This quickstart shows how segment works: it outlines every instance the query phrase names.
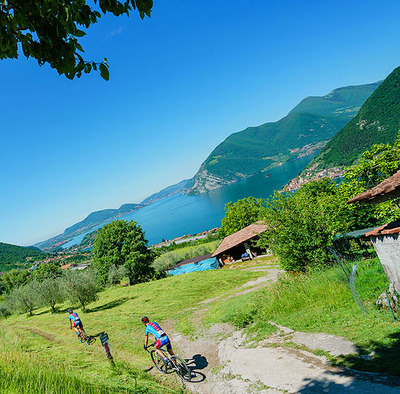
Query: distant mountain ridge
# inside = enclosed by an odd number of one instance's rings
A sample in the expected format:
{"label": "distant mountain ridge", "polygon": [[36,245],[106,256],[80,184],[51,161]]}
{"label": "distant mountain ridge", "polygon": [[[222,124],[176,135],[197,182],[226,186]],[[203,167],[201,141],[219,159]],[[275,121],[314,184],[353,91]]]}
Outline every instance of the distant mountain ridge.
{"label": "distant mountain ridge", "polygon": [[42,259],[46,257],[46,254],[41,251],[37,248],[33,247],[24,247],[0,242],[0,271],[7,271],[16,268],[27,268],[32,265],[33,261]]}
{"label": "distant mountain ridge", "polygon": [[388,76],[368,99],[361,108],[357,115],[332,138],[308,166],[305,172],[312,168],[314,172],[337,166],[349,166],[355,163],[364,151],[369,149],[373,144],[382,143],[393,143],[397,137],[400,130],[400,67],[398,67]]}
{"label": "distant mountain ridge", "polygon": [[153,194],[138,204],[132,203],[128,204],[124,204],[118,209],[106,209],[90,213],[85,219],[67,228],[63,233],[44,241],[42,241],[34,245],[42,250],[46,250],[56,248],[75,236],[87,231],[93,230],[97,227],[105,223],[131,213],[163,198],[165,198],[178,193],[187,193],[194,183],[193,178],[184,180],[174,185],[169,186],[156,193]]}
{"label": "distant mountain ridge", "polygon": [[75,236],[94,229],[103,224],[134,211],[163,198],[179,193],[186,193],[195,194],[218,188],[225,185],[269,169],[282,163],[311,153],[321,149],[326,143],[330,139],[354,117],[367,99],[382,82],[377,82],[370,84],[345,87],[336,89],[324,96],[307,97],[289,112],[287,116],[276,122],[271,122],[255,127],[249,127],[242,131],[232,134],[216,147],[202,164],[199,170],[194,177],[165,188],[158,192],[148,197],[138,204],[124,204],[118,209],[107,209],[93,212],[81,221],[69,227],[61,234],[35,245],[43,250],[58,247]]}
{"label": "distant mountain ridge", "polygon": [[287,116],[276,122],[271,122],[255,127],[249,127],[242,131],[231,134],[220,144],[216,147],[202,164],[194,179],[194,185],[190,192],[194,194],[208,191],[258,173],[280,164],[320,149],[338,131],[355,116],[365,101],[375,90],[381,82],[369,84],[336,89],[324,96],[307,97],[289,112]]}

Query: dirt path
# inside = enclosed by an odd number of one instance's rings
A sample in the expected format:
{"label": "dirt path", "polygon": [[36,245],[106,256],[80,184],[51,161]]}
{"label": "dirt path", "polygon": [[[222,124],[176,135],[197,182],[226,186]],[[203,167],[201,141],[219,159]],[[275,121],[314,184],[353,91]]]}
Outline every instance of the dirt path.
{"label": "dirt path", "polygon": [[[350,341],[333,335],[296,332],[286,327],[277,326],[277,333],[261,343],[248,343],[242,331],[235,331],[229,324],[216,324],[207,329],[202,329],[196,333],[196,340],[193,341],[178,333],[172,333],[171,338],[178,348],[181,354],[189,359],[189,364],[195,373],[194,381],[186,386],[191,392],[204,394],[259,393],[370,393],[389,394],[400,393],[400,381],[392,377],[370,373],[348,372],[330,366],[325,356],[316,356],[311,350],[321,349],[333,355],[357,353],[357,348]],[[193,312],[192,319],[198,322],[207,309],[215,302],[222,298],[226,299],[259,289],[277,278],[278,269],[265,269],[266,275],[238,287],[236,293],[213,298],[199,303]],[[253,269],[260,270],[261,266]]]}

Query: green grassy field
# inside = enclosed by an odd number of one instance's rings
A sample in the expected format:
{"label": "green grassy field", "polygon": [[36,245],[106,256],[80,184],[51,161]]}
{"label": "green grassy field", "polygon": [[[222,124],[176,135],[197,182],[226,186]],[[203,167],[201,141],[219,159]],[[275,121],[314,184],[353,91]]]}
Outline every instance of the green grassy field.
{"label": "green grassy field", "polygon": [[357,345],[361,354],[371,355],[366,359],[354,356],[332,359],[332,363],[346,367],[375,372],[386,372],[400,376],[400,367],[397,361],[400,350],[400,327],[398,321],[393,322],[389,309],[378,310],[375,303],[379,295],[388,289],[389,283],[378,259],[358,261],[358,273],[356,277],[357,294],[369,313],[364,313],[354,300],[350,288],[348,279],[340,267],[307,275],[285,275],[277,282],[267,288],[222,302],[214,304],[207,312],[204,318],[206,324],[221,322],[228,322],[239,328],[245,328],[249,337],[261,340],[276,331],[276,327],[267,322],[272,321],[280,325],[289,327],[294,330],[306,332],[321,332],[345,337]]}
{"label": "green grassy field", "polygon": [[[285,275],[278,282],[259,288],[254,283],[252,292],[240,295],[242,285],[267,274],[265,270],[276,268],[274,259],[269,258],[226,266],[221,270],[205,271],[173,277],[129,287],[113,287],[102,292],[97,302],[89,305],[85,314],[79,311],[88,335],[95,335],[105,330],[109,335],[111,349],[116,365],[111,367],[98,340],[90,346],[78,342],[75,333],[69,330],[67,309],[70,305],[62,305],[60,313],[52,314],[46,309],[36,311],[35,316],[19,315],[0,321],[0,392],[14,393],[109,393],[174,393],[186,391],[176,376],[167,376],[150,369],[152,365],[149,355],[143,350],[144,328],[140,320],[144,314],[159,322],[167,332],[178,332],[196,340],[198,332],[215,323],[225,322],[244,329],[250,340],[263,339],[277,330],[269,321],[304,332],[323,332],[343,336],[355,342],[363,354],[375,354],[370,360],[350,356],[331,360],[334,364],[371,371],[382,371],[400,375],[397,359],[400,348],[399,323],[393,323],[389,311],[378,311],[374,304],[377,296],[387,288],[387,280],[378,259],[360,262],[356,283],[359,295],[369,313],[365,314],[354,302],[347,279],[340,268],[300,276]],[[187,359],[194,355],[185,353],[185,349],[179,349],[180,355]],[[204,300],[213,300],[202,305]]]}
{"label": "green grassy field", "polygon": [[[119,392],[160,393],[179,392],[183,387],[176,377],[162,375],[158,373],[151,374],[144,372],[152,366],[149,355],[143,349],[144,328],[140,319],[144,314],[158,322],[167,330],[175,321],[179,330],[179,318],[187,314],[186,310],[202,300],[219,296],[263,274],[259,272],[250,272],[235,270],[215,270],[173,277],[129,287],[113,287],[101,293],[98,301],[88,306],[86,314],[79,312],[86,331],[90,336],[105,331],[109,334],[111,351],[116,363],[116,367],[111,367],[98,340],[90,346],[79,343],[74,332],[69,330],[67,309],[70,305],[62,305],[60,313],[52,314],[46,309],[37,311],[35,316],[29,317],[25,314],[0,321],[0,367],[7,379],[1,379],[0,388],[6,392],[11,392],[19,387],[26,387],[27,392],[52,392],[63,393],[76,392]],[[185,357],[193,355],[181,354]]]}

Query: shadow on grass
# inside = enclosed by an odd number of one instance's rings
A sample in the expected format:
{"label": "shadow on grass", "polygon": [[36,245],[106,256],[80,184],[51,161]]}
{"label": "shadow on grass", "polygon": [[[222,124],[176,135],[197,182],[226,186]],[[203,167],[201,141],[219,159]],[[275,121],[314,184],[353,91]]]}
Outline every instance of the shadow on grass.
{"label": "shadow on grass", "polygon": [[195,354],[191,359],[187,359],[185,360],[188,366],[192,373],[192,379],[189,381],[192,383],[198,383],[202,382],[206,379],[206,375],[198,371],[204,369],[208,366],[208,363],[207,358],[199,354]]}
{"label": "shadow on grass", "polygon": [[320,375],[312,379],[304,378],[303,385],[296,393],[309,394],[313,394],[328,393],[332,394],[355,393],[368,393],[375,394],[380,393],[391,394],[395,394],[399,393],[399,385],[392,381],[390,376],[386,375],[371,373],[351,371],[352,379],[347,379],[344,381],[337,380],[337,376],[348,377],[349,375],[347,370],[342,373],[336,373],[325,371],[323,375]]}
{"label": "shadow on grass", "polygon": [[90,313],[107,310],[121,305],[130,300],[134,298],[135,297],[122,297],[122,298],[114,300],[108,303],[97,307],[91,308],[86,308],[86,313]]}
{"label": "shadow on grass", "polygon": [[[360,352],[358,355],[352,355],[344,356],[334,364],[351,370],[343,372],[347,375],[357,375],[357,371],[362,371],[371,373],[379,373],[378,380],[380,381],[384,380],[386,384],[400,387],[400,363],[398,363],[400,351],[400,332],[396,332],[388,335],[392,340],[389,345],[383,345],[376,341],[371,341],[368,345],[358,347]],[[373,382],[375,374],[368,374],[366,378]],[[382,376],[382,372],[387,375]]]}

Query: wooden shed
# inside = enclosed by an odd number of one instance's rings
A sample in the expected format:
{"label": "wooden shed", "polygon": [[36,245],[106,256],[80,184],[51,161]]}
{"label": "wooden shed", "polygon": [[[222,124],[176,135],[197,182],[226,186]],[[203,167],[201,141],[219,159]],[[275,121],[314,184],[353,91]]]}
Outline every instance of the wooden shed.
{"label": "wooden shed", "polygon": [[[394,286],[397,292],[400,292],[400,219],[376,228],[364,234],[370,238],[383,267],[388,279]],[[356,203],[354,202],[377,204],[400,196],[400,170],[393,175],[376,186],[350,199],[347,203]]]}
{"label": "wooden shed", "polygon": [[263,221],[259,221],[252,224],[235,233],[230,235],[223,239],[223,240],[212,256],[217,258],[221,264],[236,261],[243,258],[252,258],[261,253],[261,250],[253,245],[251,245],[251,241],[258,239],[260,234],[266,231],[267,227]]}

